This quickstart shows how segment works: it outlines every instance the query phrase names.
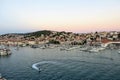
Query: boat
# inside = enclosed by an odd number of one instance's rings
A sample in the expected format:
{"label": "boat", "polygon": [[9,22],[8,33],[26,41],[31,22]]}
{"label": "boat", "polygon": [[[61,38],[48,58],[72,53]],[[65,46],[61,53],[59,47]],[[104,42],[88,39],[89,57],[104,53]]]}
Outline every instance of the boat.
{"label": "boat", "polygon": [[104,49],[106,48],[102,47],[97,48],[100,50],[98,51],[106,50]]}
{"label": "boat", "polygon": [[39,48],[39,46],[37,45],[31,45],[31,48]]}
{"label": "boat", "polygon": [[60,65],[62,64],[57,62],[51,61],[43,61],[36,63],[32,65],[32,68],[38,71],[39,72],[43,71],[42,70],[39,66],[45,64],[51,64],[56,65]]}
{"label": "boat", "polygon": [[99,52],[99,49],[95,48],[91,48],[93,49],[89,50],[89,52]]}
{"label": "boat", "polygon": [[66,51],[70,51],[76,49],[80,48],[78,47],[80,46],[76,46],[74,47],[66,48]]}
{"label": "boat", "polygon": [[119,55],[120,53],[120,48],[118,51]]}
{"label": "boat", "polygon": [[4,56],[9,55],[11,54],[11,50],[10,49],[2,48],[4,49],[0,49],[0,56]]}
{"label": "boat", "polygon": [[70,47],[68,46],[66,47],[62,47],[61,46],[60,51],[67,50],[65,51],[69,51],[80,48],[79,46],[73,46],[75,47],[71,46]]}
{"label": "boat", "polygon": [[0,80],[8,80],[4,78],[3,78],[1,73],[0,76]]}
{"label": "boat", "polygon": [[60,51],[67,50],[64,48],[60,48]]}
{"label": "boat", "polygon": [[80,48],[80,51],[88,52],[91,48],[89,47],[84,47]]}
{"label": "boat", "polygon": [[104,47],[100,47],[96,48],[95,47],[91,49],[90,48],[89,52],[97,52],[101,51],[105,49]]}
{"label": "boat", "polygon": [[20,44],[22,45],[18,45],[21,47],[26,47],[26,44]]}

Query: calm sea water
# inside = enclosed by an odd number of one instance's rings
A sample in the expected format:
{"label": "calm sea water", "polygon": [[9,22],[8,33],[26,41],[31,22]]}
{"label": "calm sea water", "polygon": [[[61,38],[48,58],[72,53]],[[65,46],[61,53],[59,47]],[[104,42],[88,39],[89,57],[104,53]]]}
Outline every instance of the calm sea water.
{"label": "calm sea water", "polygon": [[[38,49],[34,49],[27,47],[23,47],[25,48],[21,48],[17,51],[16,52],[15,48],[11,48],[13,54],[7,57],[0,57],[0,72],[2,75],[4,77],[9,80],[120,80],[120,54],[117,53],[117,50],[106,50],[99,53],[97,53],[81,52],[80,50],[66,51],[60,51],[59,48],[53,49],[44,49],[46,50]],[[48,64],[50,63],[40,65],[41,71],[40,73],[31,67],[33,63],[41,62],[43,61],[53,61],[58,63],[62,63],[60,65]]]}

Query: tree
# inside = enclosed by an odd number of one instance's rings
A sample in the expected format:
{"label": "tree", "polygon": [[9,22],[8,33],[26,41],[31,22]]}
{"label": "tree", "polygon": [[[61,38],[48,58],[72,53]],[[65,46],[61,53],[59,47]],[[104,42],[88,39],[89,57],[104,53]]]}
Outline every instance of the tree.
{"label": "tree", "polygon": [[49,40],[49,43],[52,44],[60,44],[60,42],[55,40]]}

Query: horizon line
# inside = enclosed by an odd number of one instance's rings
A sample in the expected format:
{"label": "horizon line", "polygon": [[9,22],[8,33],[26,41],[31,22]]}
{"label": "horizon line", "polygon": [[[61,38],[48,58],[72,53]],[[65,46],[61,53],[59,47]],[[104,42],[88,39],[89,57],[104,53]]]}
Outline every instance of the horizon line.
{"label": "horizon line", "polygon": [[35,32],[42,31],[47,31],[60,32],[70,32],[78,34],[83,34],[81,33],[85,34],[83,33],[89,33],[102,32],[120,32],[120,31],[115,30],[111,30],[107,31],[108,30],[100,31],[94,31],[86,32],[88,31],[84,32],[78,32],[70,31],[60,30],[62,31],[49,30],[45,29],[47,30],[42,29],[44,30],[37,30],[31,31],[21,32],[23,31],[19,32],[14,32],[4,33],[0,33],[0,35],[11,34],[22,34]]}

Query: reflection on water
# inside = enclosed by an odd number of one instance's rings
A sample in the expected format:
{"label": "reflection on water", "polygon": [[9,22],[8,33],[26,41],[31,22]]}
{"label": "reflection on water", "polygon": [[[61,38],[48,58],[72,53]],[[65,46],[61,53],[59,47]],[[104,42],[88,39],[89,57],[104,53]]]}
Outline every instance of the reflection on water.
{"label": "reflection on water", "polygon": [[[13,53],[13,54],[7,57],[0,57],[0,72],[3,76],[9,80],[81,80],[79,79],[84,80],[111,80],[111,79],[115,80],[120,79],[120,58],[120,54],[117,53],[117,50],[107,50],[97,53],[81,52],[80,50],[66,51],[60,51],[59,48],[53,49],[44,49],[46,50],[38,49],[34,49],[27,47],[23,47],[25,48],[21,48],[17,51],[13,48],[11,48]],[[41,71],[40,73],[32,68],[32,66],[34,63],[43,62],[46,61],[52,61],[60,63],[64,63],[60,65],[44,64],[40,65]]]}

